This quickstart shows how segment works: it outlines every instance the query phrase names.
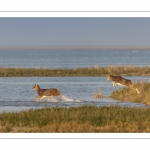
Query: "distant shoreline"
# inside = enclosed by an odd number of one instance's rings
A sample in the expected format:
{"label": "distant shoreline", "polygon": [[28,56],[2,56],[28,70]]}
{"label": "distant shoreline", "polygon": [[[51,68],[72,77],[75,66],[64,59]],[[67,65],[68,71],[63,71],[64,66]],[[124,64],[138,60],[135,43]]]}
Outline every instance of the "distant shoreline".
{"label": "distant shoreline", "polygon": [[0,46],[0,50],[150,50],[150,46],[117,46],[111,45],[113,46],[109,45],[111,46]]}
{"label": "distant shoreline", "polygon": [[150,76],[150,66],[144,67],[125,66],[114,66],[102,67],[96,66],[92,68],[85,68],[67,69],[57,69],[39,68],[37,69],[33,68],[0,68],[0,77],[80,77],[93,76],[97,77],[98,76],[106,76],[110,74],[116,75],[127,76]]}

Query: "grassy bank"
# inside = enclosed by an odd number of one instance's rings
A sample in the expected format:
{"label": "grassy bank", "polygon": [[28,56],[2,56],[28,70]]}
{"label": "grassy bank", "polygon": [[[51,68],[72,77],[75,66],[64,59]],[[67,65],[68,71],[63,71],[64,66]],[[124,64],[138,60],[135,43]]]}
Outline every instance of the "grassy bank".
{"label": "grassy bank", "polygon": [[134,89],[130,89],[125,87],[119,90],[114,91],[111,96],[111,98],[124,101],[129,101],[143,103],[149,105],[150,105],[150,84],[149,82],[145,82],[141,81],[142,82],[138,82],[134,84],[134,87],[139,88],[137,89],[141,92],[140,93],[139,95]]}
{"label": "grassy bank", "polygon": [[150,108],[131,108],[115,106],[108,107],[104,106],[103,107],[89,106],[82,106],[75,108],[47,108],[32,110],[18,112],[4,113],[0,113],[0,132],[39,132],[52,132],[57,133],[55,132],[64,133],[80,133],[84,132],[88,133],[95,132],[131,132],[129,133],[136,132],[150,132]]}
{"label": "grassy bank", "polygon": [[86,68],[68,69],[47,69],[41,68],[37,69],[31,68],[0,68],[0,77],[32,77],[36,76],[43,77],[54,77],[59,76],[57,77],[64,76],[100,76],[104,76],[110,74],[122,75],[127,76],[149,76],[150,74],[150,66],[146,67],[142,67],[124,66],[118,66],[100,67],[96,66],[93,68]]}

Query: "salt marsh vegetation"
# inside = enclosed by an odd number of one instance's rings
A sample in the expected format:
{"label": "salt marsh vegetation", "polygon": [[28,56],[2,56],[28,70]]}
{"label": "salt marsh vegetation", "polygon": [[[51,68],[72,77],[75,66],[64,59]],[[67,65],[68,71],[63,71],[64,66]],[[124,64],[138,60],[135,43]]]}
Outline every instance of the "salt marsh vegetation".
{"label": "salt marsh vegetation", "polygon": [[112,93],[111,98],[114,99],[125,101],[137,102],[142,103],[149,105],[150,105],[150,82],[147,82],[142,81],[135,83],[134,86],[137,87],[140,92],[140,94],[136,94],[138,93],[133,89],[130,89],[125,87],[121,89],[117,90],[116,90]]}
{"label": "salt marsh vegetation", "polygon": [[5,113],[6,112],[0,113],[0,132],[28,132],[40,133],[38,132],[51,133],[79,133],[106,132],[123,133],[128,132],[132,133],[141,132],[150,132],[150,108],[134,108],[115,106],[109,106],[111,107],[104,106],[100,107],[92,106],[79,106],[81,107],[59,108],[56,107],[52,108],[33,109],[26,111],[15,112]]}
{"label": "salt marsh vegetation", "polygon": [[61,77],[66,76],[64,77],[71,76],[78,76],[76,77],[83,76],[105,76],[109,74],[119,75],[126,76],[149,76],[150,74],[150,66],[143,67],[125,66],[109,66],[107,67],[101,67],[85,68],[67,69],[56,69],[40,68],[34,69],[36,68],[0,68],[0,77],[32,77],[37,76],[42,77]]}

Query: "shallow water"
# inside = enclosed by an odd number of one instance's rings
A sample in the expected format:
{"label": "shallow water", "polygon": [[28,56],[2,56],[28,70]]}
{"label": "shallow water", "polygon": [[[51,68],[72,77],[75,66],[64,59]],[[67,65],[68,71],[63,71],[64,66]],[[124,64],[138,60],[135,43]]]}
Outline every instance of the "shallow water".
{"label": "shallow water", "polygon": [[[110,96],[113,91],[115,89],[112,85],[111,81],[106,81],[106,77],[13,77],[9,78],[0,78],[0,92],[1,90],[0,99],[0,112],[7,111],[17,111],[29,109],[33,108],[52,107],[75,107],[85,105],[105,106],[116,105],[124,106],[129,107],[147,107],[147,105],[139,103],[125,102],[124,102],[117,100],[113,100],[110,98],[96,99],[94,98],[94,94],[100,91],[102,92],[104,96]],[[32,90],[32,86],[35,84],[39,84],[41,88],[56,88],[61,91],[62,95],[62,101],[59,101],[57,97],[43,99],[40,103],[37,98],[34,102],[32,99],[37,95],[36,91]],[[142,80],[143,81],[149,81],[149,77],[125,77],[130,79],[134,82]],[[120,88],[122,87],[117,87]]]}

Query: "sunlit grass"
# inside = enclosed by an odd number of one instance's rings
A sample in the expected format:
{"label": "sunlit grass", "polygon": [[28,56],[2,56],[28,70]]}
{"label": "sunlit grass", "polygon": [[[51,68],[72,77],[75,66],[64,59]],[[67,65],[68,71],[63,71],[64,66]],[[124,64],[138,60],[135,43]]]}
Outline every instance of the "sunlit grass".
{"label": "sunlit grass", "polygon": [[112,93],[111,98],[119,100],[128,101],[143,103],[149,105],[150,105],[150,84],[149,82],[145,82],[141,81],[142,82],[138,82],[134,84],[134,88],[135,87],[140,91],[139,95],[134,89],[125,88],[125,87],[119,90],[116,90]]}
{"label": "sunlit grass", "polygon": [[37,68],[38,69],[32,68],[0,68],[0,77],[26,77],[41,76],[45,76],[45,77],[49,76],[53,77],[56,76],[60,77],[58,76],[104,76],[110,74],[114,74],[131,76],[146,76],[150,75],[150,66],[144,67],[125,66],[113,66],[103,67],[95,66],[97,67],[90,68],[86,68],[68,69],[55,69]]}
{"label": "sunlit grass", "polygon": [[102,99],[104,96],[103,97],[102,91],[98,91],[98,92],[94,94],[94,98],[98,99]]}
{"label": "sunlit grass", "polygon": [[70,132],[107,132],[150,132],[150,108],[131,108],[116,106],[112,106],[108,107],[104,106],[103,107],[89,106],[79,106],[81,107],[59,108],[47,108],[24,111],[18,112],[5,113],[0,113],[0,132]]}

